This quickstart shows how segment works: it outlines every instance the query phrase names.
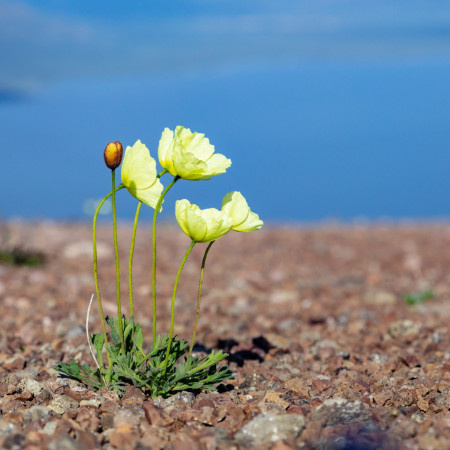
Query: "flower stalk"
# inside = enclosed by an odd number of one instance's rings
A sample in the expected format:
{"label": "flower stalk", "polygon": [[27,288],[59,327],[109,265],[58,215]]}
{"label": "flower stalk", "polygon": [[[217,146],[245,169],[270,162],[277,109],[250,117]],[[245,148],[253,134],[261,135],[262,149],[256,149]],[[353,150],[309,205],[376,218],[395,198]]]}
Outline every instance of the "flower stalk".
{"label": "flower stalk", "polygon": [[129,276],[129,287],[130,309],[130,317],[134,316],[133,288],[132,281],[132,269],[134,250],[135,246],[135,242],[137,227],[139,216],[142,204],[142,201],[139,201],[136,211],[135,216],[132,234],[131,244],[129,256],[129,264],[128,268]]}
{"label": "flower stalk", "polygon": [[206,259],[209,251],[211,247],[215,241],[211,241],[208,245],[206,249],[202,260],[200,276],[197,304],[196,315],[191,342],[188,354],[188,358],[190,358],[192,353],[193,348],[195,341],[199,317],[200,312],[201,300],[203,281],[205,265],[206,265]]}
{"label": "flower stalk", "polygon": [[[156,311],[156,256],[157,252],[156,247],[156,227],[157,215],[160,209],[165,196],[172,187],[181,177],[175,176],[169,185],[165,188],[160,197],[158,201],[154,210],[153,220],[152,227],[152,301],[153,323],[153,338],[152,342],[155,343],[156,341],[156,324],[157,320]],[[164,170],[160,175],[161,177],[165,172]]]}
{"label": "flower stalk", "polygon": [[[97,220],[99,212],[102,206],[108,198],[112,196],[113,191],[104,197],[98,205],[94,214],[92,227],[93,231],[93,263],[94,281],[97,300],[101,322],[102,330],[105,342],[107,342],[107,336],[105,320],[99,287],[98,276],[98,267],[97,244],[96,234],[97,224]],[[114,191],[114,193],[124,188],[124,185],[119,185]],[[107,352],[108,362],[111,366],[111,360],[109,355]]]}
{"label": "flower stalk", "polygon": [[178,283],[182,270],[187,259],[192,250],[196,243],[195,241],[191,241],[191,243],[182,261],[177,274],[174,285],[171,304],[171,322],[170,326],[169,339],[167,347],[166,356],[164,364],[164,374],[166,373],[170,352],[173,337],[174,325],[174,320],[175,304],[176,294]]}
{"label": "flower stalk", "polygon": [[115,169],[111,169],[112,179],[112,204],[113,226],[113,235],[115,256],[116,274],[116,287],[117,309],[118,318],[119,326],[119,330],[121,345],[121,350],[124,354],[125,352],[124,335],[123,331],[122,316],[121,308],[120,287],[120,278],[119,255],[118,251],[117,230],[116,205],[115,196]]}

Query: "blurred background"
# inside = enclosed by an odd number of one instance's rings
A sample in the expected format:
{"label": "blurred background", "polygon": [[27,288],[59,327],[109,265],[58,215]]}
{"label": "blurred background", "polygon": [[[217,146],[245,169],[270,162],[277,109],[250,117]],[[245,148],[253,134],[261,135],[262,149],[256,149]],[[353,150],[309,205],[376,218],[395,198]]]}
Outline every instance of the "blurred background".
{"label": "blurred background", "polygon": [[[120,140],[126,147],[141,138],[156,159],[161,130],[181,125],[206,134],[216,149],[234,161],[227,173],[206,182],[181,182],[169,193],[165,205],[166,218],[173,216],[173,201],[185,197],[203,207],[220,207],[224,193],[239,189],[264,221],[274,223],[369,220],[429,220],[450,217],[448,193],[450,158],[450,2],[409,0],[366,2],[351,0],[290,1],[286,0],[140,0],[126,1],[102,0],[0,0],[0,141],[3,190],[0,199],[0,218],[77,220],[89,218],[97,200],[110,191],[110,174],[103,162],[102,152],[107,141]],[[132,220],[136,202],[123,190],[117,198],[120,218]],[[151,218],[149,208],[141,216]]]}

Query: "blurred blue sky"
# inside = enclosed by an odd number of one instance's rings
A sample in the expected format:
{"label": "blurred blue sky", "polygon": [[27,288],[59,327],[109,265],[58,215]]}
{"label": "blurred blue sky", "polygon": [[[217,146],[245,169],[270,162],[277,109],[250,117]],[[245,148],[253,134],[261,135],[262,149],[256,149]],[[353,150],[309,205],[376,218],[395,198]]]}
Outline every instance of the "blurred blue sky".
{"label": "blurred blue sky", "polygon": [[[120,140],[127,146],[141,138],[155,158],[162,129],[182,125],[206,134],[218,151],[234,161],[227,173],[206,182],[180,182],[170,193],[165,204],[166,215],[172,213],[174,199],[186,197],[204,207],[219,207],[224,193],[239,189],[263,220],[281,222],[365,218],[449,218],[450,210],[448,196],[450,157],[450,131],[448,114],[450,103],[450,2],[408,0],[367,2],[356,0],[246,0],[121,1],[107,0],[0,0],[0,142],[4,188],[0,197],[0,217],[83,219],[83,201],[109,193],[110,173],[104,166],[102,152],[107,141]],[[118,198],[121,217],[132,219],[135,203],[124,191]]]}

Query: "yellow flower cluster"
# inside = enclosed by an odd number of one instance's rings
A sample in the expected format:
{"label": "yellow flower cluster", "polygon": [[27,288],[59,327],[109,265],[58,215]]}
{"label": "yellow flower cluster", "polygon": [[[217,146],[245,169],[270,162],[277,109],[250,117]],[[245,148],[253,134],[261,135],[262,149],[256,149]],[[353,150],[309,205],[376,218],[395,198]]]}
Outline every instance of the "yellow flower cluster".
{"label": "yellow flower cluster", "polygon": [[214,208],[201,210],[197,205],[191,205],[188,200],[180,200],[176,202],[175,214],[178,223],[183,231],[193,240],[197,242],[210,242],[216,240],[231,230],[246,232],[260,229],[263,225],[258,215],[251,211],[245,199],[240,192],[234,191],[225,195],[223,199],[221,211]]}
{"label": "yellow flower cluster", "polygon": [[174,132],[166,128],[163,132],[159,144],[158,153],[160,164],[164,168],[173,176],[178,176],[181,178],[189,180],[207,180],[216,175],[225,173],[227,168],[231,166],[231,160],[226,158],[223,154],[214,154],[214,148],[204,134],[193,132],[181,126],[177,126]]}
{"label": "yellow flower cluster", "polygon": [[[214,153],[214,148],[204,134],[193,132],[181,126],[177,126],[173,132],[167,128],[163,131],[159,144],[158,155],[161,166],[174,177],[190,180],[209,180],[212,176],[225,173],[232,161],[221,154]],[[212,242],[231,230],[243,232],[247,232],[260,229],[263,225],[258,215],[251,211],[245,199],[240,192],[234,191],[223,197],[221,211],[213,208],[203,210],[185,199],[176,202],[175,212],[176,218],[182,230],[195,242]],[[156,162],[151,156],[147,147],[139,139],[133,146],[126,148],[121,175],[123,184],[132,195],[149,206],[155,209],[164,187],[156,174]]]}

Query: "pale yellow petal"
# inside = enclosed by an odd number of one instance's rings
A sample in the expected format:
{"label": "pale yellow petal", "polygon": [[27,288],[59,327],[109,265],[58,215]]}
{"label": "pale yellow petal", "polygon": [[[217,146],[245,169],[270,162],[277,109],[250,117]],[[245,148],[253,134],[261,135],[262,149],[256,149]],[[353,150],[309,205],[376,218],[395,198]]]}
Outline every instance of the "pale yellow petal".
{"label": "pale yellow petal", "polygon": [[139,140],[131,147],[127,147],[123,161],[121,171],[121,176],[122,182],[127,188],[138,189],[146,189],[154,184],[156,177],[156,161],[151,156],[147,147]]}
{"label": "pale yellow petal", "polygon": [[234,191],[225,195],[222,202],[222,210],[226,213],[232,218],[233,222],[233,228],[243,223],[247,218],[249,214],[250,210],[247,202],[240,192]]}
{"label": "pale yellow petal", "polygon": [[175,215],[178,223],[185,234],[197,242],[200,242],[207,231],[206,223],[200,216],[198,212],[200,208],[196,205],[191,205],[189,201],[185,199],[176,201],[175,211]]}
{"label": "pale yellow petal", "polygon": [[187,235],[193,240],[197,242],[209,242],[217,239],[227,233],[232,228],[232,221],[230,217],[221,211],[213,208],[202,210],[196,205],[191,205],[187,199],[176,201],[175,213],[177,221],[183,231]]}
{"label": "pale yellow petal", "polygon": [[186,226],[186,211],[188,207],[190,204],[188,200],[184,199],[182,200],[178,200],[176,201],[175,210],[175,215],[178,223],[184,233],[188,235],[188,230]]}
{"label": "pale yellow petal", "polygon": [[210,144],[209,139],[204,136],[206,135],[199,133],[194,133],[190,138],[189,142],[185,145],[186,151],[193,153],[195,157],[203,161],[207,161],[211,156],[214,152],[214,146]]}
{"label": "pale yellow petal", "polygon": [[161,165],[166,169],[174,176],[178,176],[185,179],[196,180],[206,180],[211,178],[212,176],[224,173],[232,162],[223,155],[214,154],[214,147],[205,136],[204,134],[195,132],[181,126],[177,126],[173,132],[166,128],[162,134],[158,150],[158,154]]}
{"label": "pale yellow petal", "polygon": [[136,189],[132,187],[126,189],[134,196],[134,197],[151,207],[155,209],[164,188],[162,184],[158,178],[153,185],[148,188],[144,189]]}
{"label": "pale yellow petal", "polygon": [[162,134],[159,142],[158,151],[158,155],[159,161],[162,167],[168,170],[171,175],[176,176],[176,173],[173,166],[173,145],[174,133],[169,128],[165,128]]}
{"label": "pale yellow petal", "polygon": [[207,174],[212,176],[222,174],[226,172],[226,169],[230,167],[232,162],[222,154],[213,154],[206,162],[207,166],[208,166],[207,170]]}
{"label": "pale yellow petal", "polygon": [[188,231],[188,235],[193,240],[197,242],[204,242],[205,237],[208,231],[206,222],[201,215],[196,214],[193,212],[188,210],[187,217],[187,221],[186,226]]}
{"label": "pale yellow petal", "polygon": [[192,135],[193,134],[190,129],[186,128],[182,126],[178,126],[175,128],[174,135],[175,137],[182,141],[185,140],[189,140],[189,139]]}
{"label": "pale yellow petal", "polygon": [[263,225],[263,223],[257,214],[251,211],[246,200],[239,191],[233,191],[233,192],[226,194],[223,199],[222,206],[222,211],[231,217],[233,224],[232,228],[234,231],[247,232],[260,229]]}
{"label": "pale yellow petal", "polygon": [[258,214],[254,213],[255,212],[250,211],[248,216],[246,220],[244,222],[237,226],[232,228],[233,230],[241,232],[247,232],[256,230],[260,229],[263,225],[263,221],[260,220]]}
{"label": "pale yellow petal", "polygon": [[207,169],[207,165],[205,162],[198,159],[191,153],[184,150],[184,148],[179,145],[175,144],[173,152],[174,158],[174,170],[181,178],[195,180],[203,177],[205,172]]}
{"label": "pale yellow petal", "polygon": [[207,222],[208,230],[207,234],[204,238],[206,243],[215,240],[216,240],[231,230],[232,226],[232,221],[230,217],[217,209],[212,208],[207,210],[203,210],[203,216]]}

